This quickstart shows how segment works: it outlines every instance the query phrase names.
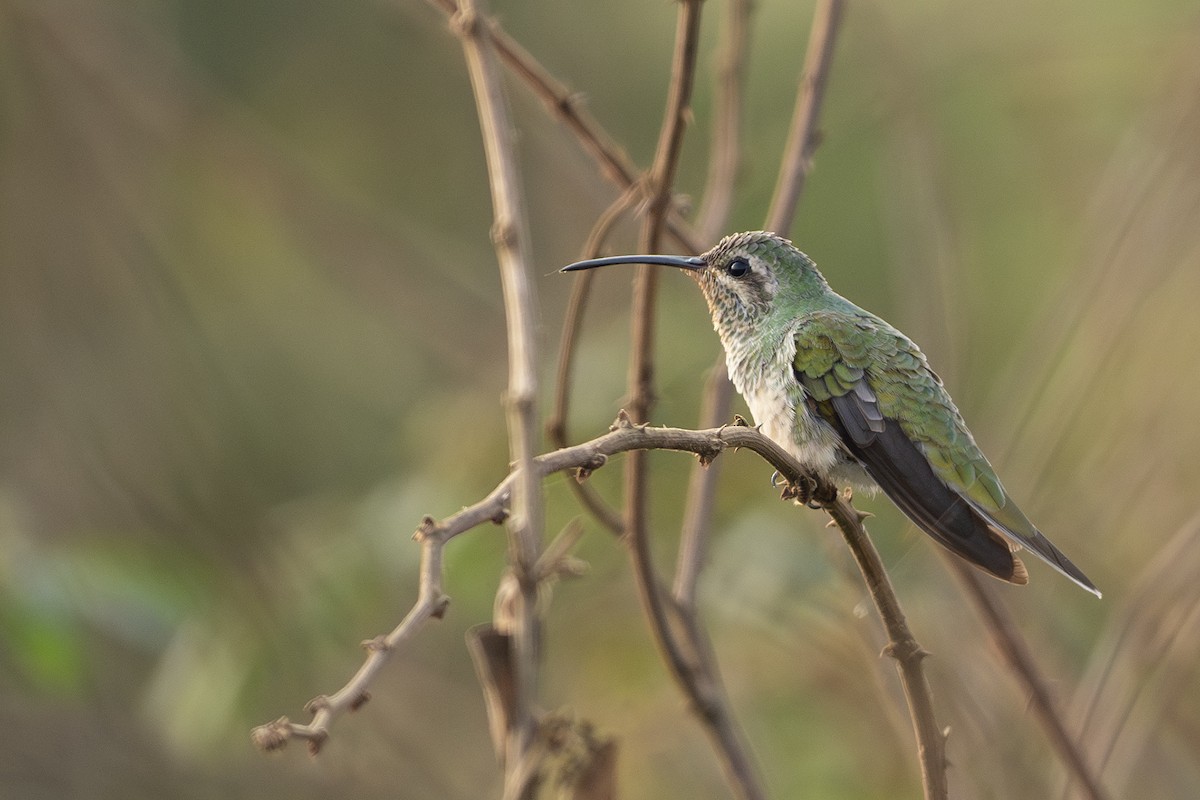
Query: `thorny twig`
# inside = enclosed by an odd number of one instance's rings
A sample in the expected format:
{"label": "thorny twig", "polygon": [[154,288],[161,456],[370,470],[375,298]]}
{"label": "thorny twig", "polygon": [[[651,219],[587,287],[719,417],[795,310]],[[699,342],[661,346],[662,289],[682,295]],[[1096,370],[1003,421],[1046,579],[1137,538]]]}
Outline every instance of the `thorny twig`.
{"label": "thorny twig", "polygon": [[[690,481],[675,572],[674,597],[676,603],[692,623],[685,631],[695,631],[695,598],[696,584],[705,559],[719,466],[706,469],[694,468]],[[722,127],[721,157],[726,162],[722,169],[731,173],[736,169],[736,126],[735,109],[740,92],[737,85],[746,32],[738,29],[749,10],[733,8],[726,78],[725,100],[727,117]],[[831,18],[821,15],[819,8],[814,20],[807,63],[818,64],[818,69],[807,74],[798,93],[798,107],[806,109],[803,116],[809,129],[816,124],[820,107],[812,104],[821,96],[820,88],[826,81],[831,60],[829,56],[836,33],[836,28],[825,28]],[[728,418],[733,393],[722,356],[711,370],[705,389],[701,425],[711,425]],[[797,198],[803,188],[803,173],[792,170],[785,172],[788,182],[784,197]],[[784,217],[776,204],[769,213],[767,226],[785,235],[792,216]],[[705,214],[712,215],[722,211],[720,195],[709,203],[710,192],[706,192]],[[813,54],[813,46],[822,49],[819,57]],[[707,225],[702,222],[700,231],[708,233]],[[710,662],[709,669],[716,670],[715,664]],[[710,177],[718,170],[715,164]],[[720,192],[720,186],[711,191]]]}
{"label": "thorny twig", "polygon": [[[788,206],[793,209],[803,191],[806,176],[811,164],[811,153],[817,142],[814,134],[819,117],[820,103],[828,77],[841,9],[831,14],[824,3],[815,10],[805,65],[798,92],[796,119],[803,123],[793,127],[792,139],[812,143],[808,158],[793,164],[786,157],[780,171],[780,185],[766,219],[765,228],[786,237],[794,215]],[[682,602],[690,600],[706,549],[705,542],[719,470],[693,469],[681,537],[682,543],[676,569],[676,598]],[[727,418],[733,392],[722,355],[716,361],[704,391],[701,426],[714,425]],[[746,33],[732,30],[729,35],[731,44],[726,82],[734,82],[740,70],[732,67],[740,62],[737,46]],[[749,8],[734,9],[731,26],[736,28],[749,13]],[[737,105],[732,98],[740,94],[736,86],[727,86],[725,92],[728,106]],[[735,126],[733,121],[727,121],[721,128]],[[735,0],[734,7],[749,4]],[[735,134],[725,131],[724,137],[730,138]],[[798,148],[788,146],[788,152]],[[724,148],[734,147],[729,142]]]}
{"label": "thorny twig", "polygon": [[540,481],[531,467],[538,449],[538,361],[535,334],[537,309],[530,265],[528,224],[513,142],[509,112],[498,72],[493,44],[481,11],[484,0],[462,0],[453,25],[462,42],[478,110],[494,210],[492,236],[499,264],[506,317],[509,371],[505,400],[511,461],[517,466],[519,478],[514,485],[508,525],[509,540],[508,563],[517,587],[513,605],[496,624],[498,631],[509,636],[514,693],[504,765],[506,800],[531,797],[539,772],[537,761],[530,756],[535,737],[534,711],[539,657],[537,650],[541,622],[537,606],[538,580],[536,566],[541,555],[544,516]]}
{"label": "thorny twig", "polygon": [[886,630],[889,640],[884,652],[895,659],[912,720],[917,742],[925,800],[945,800],[948,796],[945,750],[945,734],[936,721],[931,695],[922,660],[928,655],[912,634],[882,561],[867,534],[863,521],[868,515],[854,508],[847,491],[825,507],[850,549]]}
{"label": "thorny twig", "polygon": [[[713,744],[735,795],[750,800],[766,797],[756,766],[731,713],[715,664],[694,613],[678,606],[664,588],[653,561],[647,519],[649,489],[646,452],[633,453],[626,461],[624,524],[636,581],[643,608],[662,654],[679,687],[685,693]],[[690,100],[695,79],[702,3],[698,0],[682,0],[679,6],[671,83],[654,161],[647,179],[647,210],[638,244],[641,252],[657,252],[668,211],[688,117]],[[656,335],[656,300],[659,270],[641,265],[635,274],[632,307],[631,355],[628,382],[630,414],[635,421],[645,421],[654,402],[654,350]]]}
{"label": "thorny twig", "polygon": [[314,755],[327,739],[333,722],[343,714],[361,707],[369,698],[368,687],[385,663],[431,619],[442,617],[450,600],[443,591],[442,556],[444,547],[452,538],[487,522],[501,524],[508,518],[513,489],[519,480],[541,480],[551,474],[570,469],[589,474],[605,465],[611,455],[642,449],[666,449],[693,453],[710,461],[729,448],[744,448],[758,453],[788,480],[799,483],[805,476],[802,466],[778,445],[753,428],[735,426],[698,430],[635,426],[622,411],[610,433],[593,440],[536,457],[527,475],[517,467],[482,500],[440,521],[426,516],[413,536],[422,545],[418,599],[403,621],[390,633],[364,642],[368,656],[356,674],[335,694],[318,696],[305,707],[314,715],[310,724],[295,723],[284,717],[255,729],[251,735],[256,745],[265,750],[280,749],[292,738],[306,739]]}

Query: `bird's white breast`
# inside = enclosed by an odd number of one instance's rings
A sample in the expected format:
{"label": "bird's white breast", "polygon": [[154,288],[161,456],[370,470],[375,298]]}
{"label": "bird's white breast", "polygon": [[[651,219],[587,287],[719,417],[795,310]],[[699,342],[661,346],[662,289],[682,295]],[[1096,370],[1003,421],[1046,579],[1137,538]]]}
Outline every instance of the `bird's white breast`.
{"label": "bird's white breast", "polygon": [[777,346],[765,349],[753,347],[749,342],[724,342],[731,381],[747,403],[755,422],[765,434],[812,470],[827,475],[842,459],[835,436],[829,427],[812,416],[804,404],[804,391],[795,378],[793,370],[795,351],[795,337],[789,332]]}

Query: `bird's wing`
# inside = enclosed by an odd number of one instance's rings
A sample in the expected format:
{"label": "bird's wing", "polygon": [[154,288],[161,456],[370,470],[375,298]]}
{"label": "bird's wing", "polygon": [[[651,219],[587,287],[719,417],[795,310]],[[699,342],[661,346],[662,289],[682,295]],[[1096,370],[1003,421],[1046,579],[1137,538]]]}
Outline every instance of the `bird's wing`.
{"label": "bird's wing", "polygon": [[1011,554],[1011,546],[1025,546],[1089,591],[1096,591],[1090,581],[1032,525],[1006,492],[967,429],[954,404],[916,345],[878,318],[834,312],[820,312],[804,318],[796,332],[795,376],[806,392],[810,408],[837,431],[848,450],[895,503],[921,528],[949,549],[996,576],[1019,584],[1028,580],[1023,564]]}

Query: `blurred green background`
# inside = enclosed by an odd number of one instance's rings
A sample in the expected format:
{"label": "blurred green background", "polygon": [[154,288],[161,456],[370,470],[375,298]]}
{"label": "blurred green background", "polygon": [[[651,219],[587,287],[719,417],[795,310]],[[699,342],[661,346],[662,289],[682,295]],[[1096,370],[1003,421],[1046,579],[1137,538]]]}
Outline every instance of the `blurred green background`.
{"label": "blurred green background", "polygon": [[[247,731],[341,685],[362,660],[357,642],[390,629],[414,600],[417,548],[408,538],[423,514],[443,516],[485,495],[505,473],[503,320],[478,126],[460,48],[440,14],[419,0],[333,3],[328,0],[5,0],[0,6],[0,794],[12,798],[498,797],[499,783],[463,632],[489,617],[505,551],[499,529],[477,529],[447,548],[448,613],[387,668],[364,711],[342,721],[317,761],[297,746],[268,758],[252,750]],[[1029,588],[998,587],[1115,797],[1193,797],[1200,793],[1200,405],[1200,12],[1194,2],[863,3],[852,3],[836,51],[816,168],[791,234],[839,290],[921,342],[1024,510],[1106,591],[1098,602],[1035,562]],[[844,548],[820,515],[776,502],[765,464],[748,454],[725,455],[714,546],[701,592],[723,673],[775,797],[919,797],[909,720],[872,611]],[[555,592],[542,697],[618,737],[623,798],[726,797],[716,761],[661,666],[642,621],[623,550],[592,523],[579,551],[592,571]],[[1060,797],[1064,772],[934,547],[881,499],[861,501],[916,634],[925,647],[940,721],[947,726],[955,798]],[[494,2],[505,28],[573,89],[640,165],[651,159],[664,96],[676,12],[672,3]],[[576,257],[593,219],[615,196],[577,145],[520,85],[509,82],[529,198],[547,381],[570,281],[553,270]],[[793,102],[812,5],[757,2],[747,95],[745,171],[729,230],[761,226]],[[694,425],[704,375],[719,349],[700,296],[682,276],[663,278],[658,424]],[[624,395],[628,274],[606,273],[586,321],[571,429],[577,439],[605,431]],[[709,1],[694,121],[677,188],[694,196],[703,188],[716,47],[725,4]],[[692,459],[654,456],[656,543],[666,563]],[[561,478],[548,482],[549,531],[579,512]],[[620,470],[597,472],[594,485],[615,499]],[[617,233],[612,249],[633,247],[634,228]]]}

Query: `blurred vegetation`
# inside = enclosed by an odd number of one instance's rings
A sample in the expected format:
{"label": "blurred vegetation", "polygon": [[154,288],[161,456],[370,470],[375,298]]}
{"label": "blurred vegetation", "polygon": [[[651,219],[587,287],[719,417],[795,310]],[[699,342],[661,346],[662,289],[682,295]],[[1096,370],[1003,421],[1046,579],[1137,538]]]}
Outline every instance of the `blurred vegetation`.
{"label": "blurred vegetation", "polygon": [[[337,3],[314,0],[3,0],[0,15],[0,783],[9,798],[478,797],[497,793],[498,777],[462,632],[488,617],[503,562],[503,538],[484,528],[454,541],[446,553],[450,612],[387,670],[364,711],[342,722],[317,762],[296,751],[265,759],[250,748],[247,730],[340,685],[361,660],[357,642],[390,628],[414,599],[417,549],[408,538],[422,514],[445,515],[485,494],[505,473],[503,322],[478,128],[459,47],[439,14],[418,0]],[[1200,793],[1200,415],[1200,314],[1200,15],[1192,2],[940,3],[853,3],[837,49],[817,164],[793,235],[839,290],[921,342],[1024,509],[1106,592],[1100,603],[1034,562],[1031,587],[1001,590],[1115,796],[1193,797]],[[720,489],[718,533],[702,592],[725,679],[776,797],[918,797],[909,722],[856,573],[823,517],[776,502],[757,458],[730,453]],[[597,529],[581,545],[592,572],[555,592],[543,696],[619,737],[623,797],[724,797],[720,771],[649,644],[622,549]],[[933,547],[880,498],[871,527],[929,662],[956,798],[1058,797],[1064,774]],[[653,153],[674,24],[672,4],[494,3],[507,30],[572,87],[640,165]],[[538,260],[545,362],[550,365],[569,281],[552,271],[574,258],[593,219],[614,196],[573,141],[512,83]],[[730,229],[759,227],[771,189],[812,12],[809,3],[757,3],[747,99],[747,166]],[[664,278],[658,422],[690,426],[717,345],[700,298],[682,277]],[[587,320],[572,428],[579,439],[605,430],[623,395],[628,276],[606,275]],[[719,2],[709,4],[699,98],[678,188],[695,194],[703,184]],[[689,459],[664,453],[653,458],[662,554],[672,545]],[[550,531],[579,512],[560,480],[548,485]],[[592,480],[615,497],[619,471],[602,469]]]}

